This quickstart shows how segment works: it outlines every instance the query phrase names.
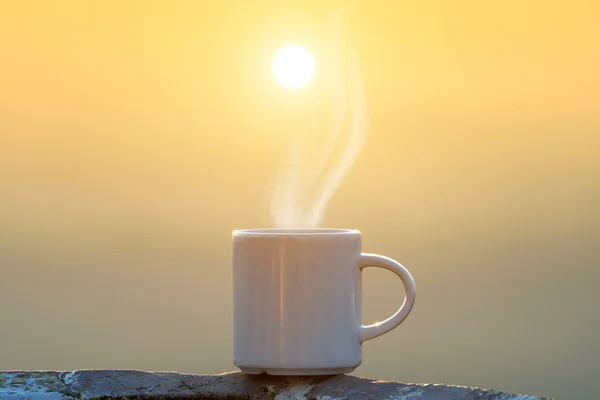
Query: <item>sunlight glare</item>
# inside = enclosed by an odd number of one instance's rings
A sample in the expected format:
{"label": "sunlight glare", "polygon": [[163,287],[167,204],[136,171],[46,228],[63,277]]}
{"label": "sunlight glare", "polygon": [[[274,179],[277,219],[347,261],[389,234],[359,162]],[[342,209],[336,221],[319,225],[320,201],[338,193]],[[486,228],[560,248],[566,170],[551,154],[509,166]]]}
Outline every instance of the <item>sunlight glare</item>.
{"label": "sunlight glare", "polygon": [[279,83],[285,87],[293,89],[299,88],[304,86],[312,80],[315,70],[315,62],[310,52],[301,46],[291,45],[283,48],[277,52],[273,59],[272,66],[272,71],[275,78]]}

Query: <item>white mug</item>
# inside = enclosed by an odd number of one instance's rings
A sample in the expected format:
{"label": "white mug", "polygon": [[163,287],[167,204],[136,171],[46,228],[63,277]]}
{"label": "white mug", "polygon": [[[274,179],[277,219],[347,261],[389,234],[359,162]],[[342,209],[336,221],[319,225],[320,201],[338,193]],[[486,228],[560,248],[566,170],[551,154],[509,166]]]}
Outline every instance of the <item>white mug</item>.
{"label": "white mug", "polygon": [[[412,277],[406,268],[390,258],[361,252],[361,232],[356,230],[328,229],[252,229],[233,231],[233,327],[234,331],[233,356],[235,365],[247,374],[294,375],[327,375],[349,373],[362,363],[361,348],[362,342],[384,334],[398,326],[409,315],[415,300],[415,285]],[[403,282],[406,296],[401,308],[386,321],[366,326],[362,325],[361,312],[361,270],[366,267],[380,267],[396,273]]]}

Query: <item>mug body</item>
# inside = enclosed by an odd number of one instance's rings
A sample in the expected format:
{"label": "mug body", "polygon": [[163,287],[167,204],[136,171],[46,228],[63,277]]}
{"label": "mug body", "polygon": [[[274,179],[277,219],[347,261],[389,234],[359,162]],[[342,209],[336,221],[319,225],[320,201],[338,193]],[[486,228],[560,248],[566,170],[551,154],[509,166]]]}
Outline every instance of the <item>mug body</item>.
{"label": "mug body", "polygon": [[267,373],[273,375],[324,375],[350,372],[361,363],[361,342],[360,337],[361,315],[361,302],[359,261],[361,252],[361,236],[359,231],[331,229],[258,229],[233,232],[233,296],[234,364],[244,372],[251,374]]}

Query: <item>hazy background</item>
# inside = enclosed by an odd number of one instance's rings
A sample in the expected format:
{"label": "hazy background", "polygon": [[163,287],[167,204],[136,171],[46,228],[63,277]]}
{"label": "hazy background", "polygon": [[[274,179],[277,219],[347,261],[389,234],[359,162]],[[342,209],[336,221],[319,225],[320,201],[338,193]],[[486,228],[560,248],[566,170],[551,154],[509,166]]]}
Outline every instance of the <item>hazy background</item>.
{"label": "hazy background", "polygon": [[[325,128],[328,73],[325,35],[332,1],[17,1],[0,2],[0,369],[130,368],[216,374],[232,370],[230,237],[232,229],[269,226],[269,184],[287,152],[290,136]],[[576,400],[600,397],[600,296],[600,145],[600,5],[599,1],[359,1],[353,21],[372,127],[362,154],[328,206],[323,226],[362,229],[365,250],[395,257],[412,271],[419,294],[411,316],[396,330],[364,345],[363,364],[354,374],[384,379],[469,385]],[[311,86],[290,92],[274,83],[269,67],[274,51],[289,42],[305,45],[316,57],[317,73]],[[365,323],[387,317],[401,303],[400,283],[386,272],[367,270],[365,278]]]}

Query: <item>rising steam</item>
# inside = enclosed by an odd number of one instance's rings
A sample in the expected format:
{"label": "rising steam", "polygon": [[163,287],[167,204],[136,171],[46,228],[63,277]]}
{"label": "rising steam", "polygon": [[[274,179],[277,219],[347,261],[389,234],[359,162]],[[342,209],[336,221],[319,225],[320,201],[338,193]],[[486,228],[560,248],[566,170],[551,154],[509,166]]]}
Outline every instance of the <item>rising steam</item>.
{"label": "rising steam", "polygon": [[275,179],[271,203],[271,223],[277,227],[318,227],[323,217],[324,209],[360,153],[365,142],[368,129],[366,111],[355,50],[351,49],[347,55],[341,14],[335,14],[332,23],[332,34],[330,38],[330,48],[333,83],[334,107],[331,126],[325,135],[312,136],[304,134],[294,136],[294,141],[291,145],[288,164],[283,166]]}

